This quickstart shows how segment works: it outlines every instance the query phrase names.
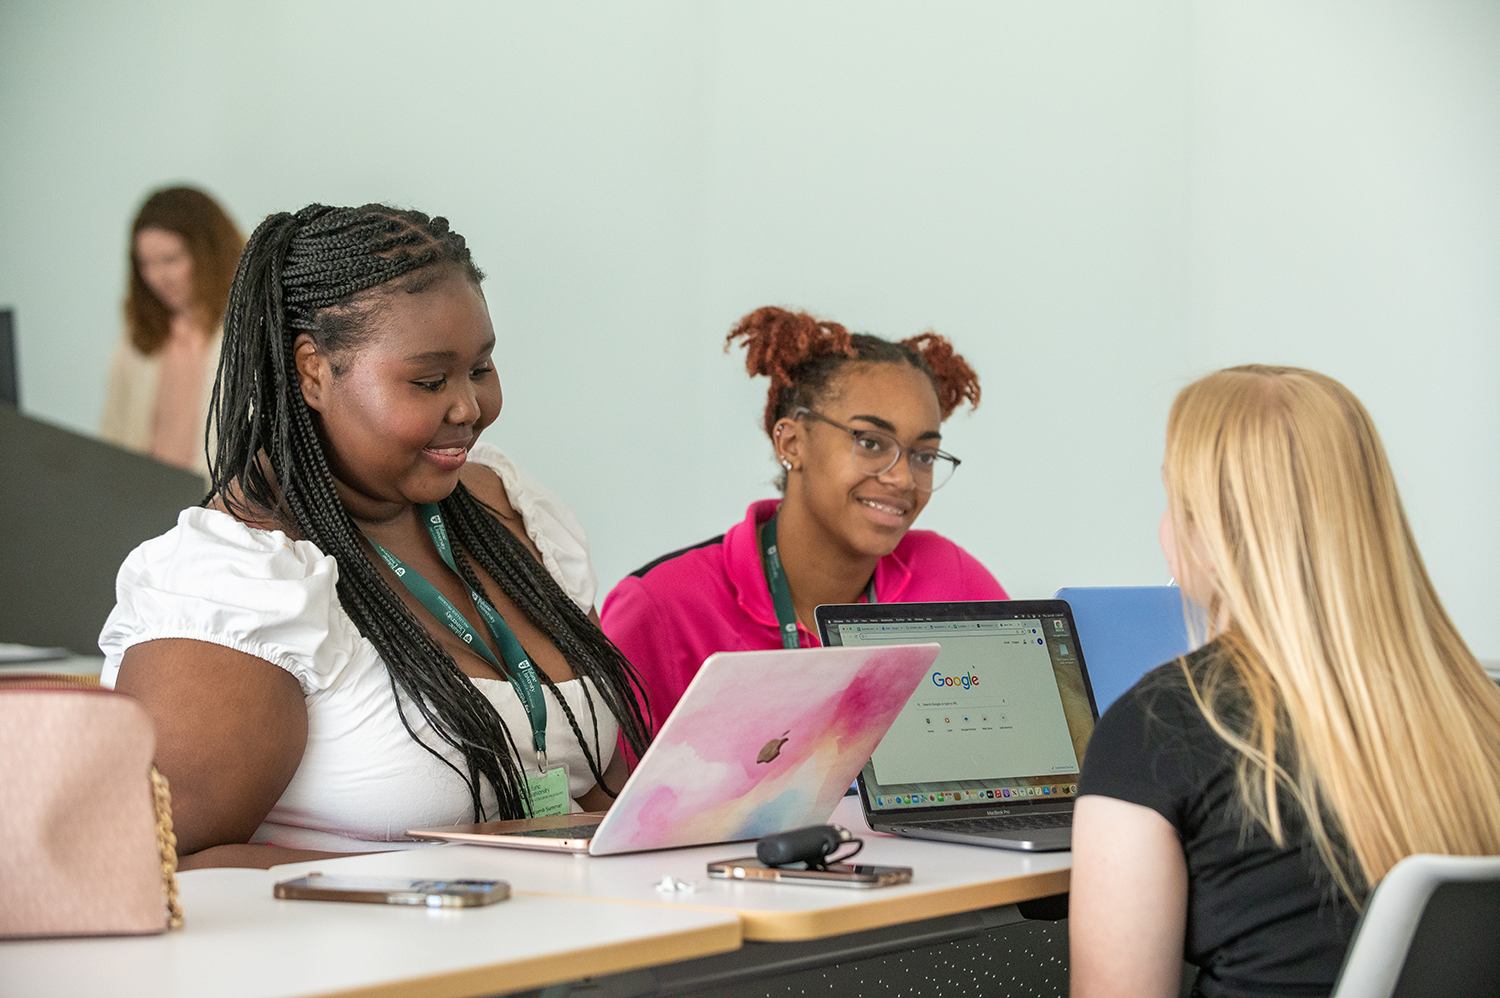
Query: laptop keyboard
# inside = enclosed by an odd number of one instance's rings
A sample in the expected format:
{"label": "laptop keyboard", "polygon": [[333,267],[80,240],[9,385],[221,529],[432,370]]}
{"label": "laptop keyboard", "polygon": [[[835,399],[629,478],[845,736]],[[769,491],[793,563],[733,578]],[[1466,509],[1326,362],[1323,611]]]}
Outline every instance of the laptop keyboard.
{"label": "laptop keyboard", "polygon": [[1057,813],[1006,815],[924,822],[921,827],[951,832],[978,833],[1001,831],[1033,830],[1069,827],[1072,823],[1072,812]]}
{"label": "laptop keyboard", "polygon": [[569,839],[569,838],[588,839],[594,835],[598,828],[598,823],[592,824],[542,829],[531,829],[521,832],[512,832],[511,835],[522,835],[527,837]]}

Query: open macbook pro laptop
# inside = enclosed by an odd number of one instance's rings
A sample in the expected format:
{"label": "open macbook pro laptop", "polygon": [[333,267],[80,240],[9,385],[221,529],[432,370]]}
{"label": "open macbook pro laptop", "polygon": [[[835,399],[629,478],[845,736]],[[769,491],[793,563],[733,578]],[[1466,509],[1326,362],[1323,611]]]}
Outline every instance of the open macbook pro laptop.
{"label": "open macbook pro laptop", "polygon": [[414,837],[476,844],[580,852],[603,855],[743,840],[825,822],[857,773],[910,699],[913,689],[930,674],[940,647],[926,638],[922,644],[717,653],[706,660],[606,814],[566,815],[408,831]]}
{"label": "open macbook pro laptop", "polygon": [[823,644],[830,647],[873,648],[895,643],[937,641],[944,650],[859,774],[859,788],[866,819],[873,830],[913,837],[1035,851],[1069,849],[1074,802],[1084,751],[1098,715],[1070,609],[1064,600],[898,604],[857,604],[818,606],[816,617]]}

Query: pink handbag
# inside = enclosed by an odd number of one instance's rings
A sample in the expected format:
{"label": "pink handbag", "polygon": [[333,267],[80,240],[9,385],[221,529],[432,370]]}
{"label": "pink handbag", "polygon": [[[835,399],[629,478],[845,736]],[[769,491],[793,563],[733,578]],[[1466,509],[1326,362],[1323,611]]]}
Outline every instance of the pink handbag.
{"label": "pink handbag", "polygon": [[65,676],[26,676],[0,679],[0,938],[160,933],[182,924],[175,873],[177,863],[167,781],[154,768],[155,732],[151,718],[135,699],[100,688],[95,681]]}

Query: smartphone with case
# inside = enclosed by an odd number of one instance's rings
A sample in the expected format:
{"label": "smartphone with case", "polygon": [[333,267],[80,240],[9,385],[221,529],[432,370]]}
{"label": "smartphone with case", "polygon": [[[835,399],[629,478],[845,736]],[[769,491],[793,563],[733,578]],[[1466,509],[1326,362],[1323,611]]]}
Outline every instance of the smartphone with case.
{"label": "smartphone with case", "polygon": [[830,863],[824,868],[809,868],[800,863],[777,867],[767,866],[754,856],[707,864],[708,875],[714,878],[832,886],[860,889],[869,889],[907,883],[912,879],[912,868],[840,863]]}
{"label": "smartphone with case", "polygon": [[510,895],[509,883],[500,880],[462,879],[414,879],[358,876],[330,876],[315,873],[274,884],[275,898],[372,903],[443,908],[483,906],[506,900]]}

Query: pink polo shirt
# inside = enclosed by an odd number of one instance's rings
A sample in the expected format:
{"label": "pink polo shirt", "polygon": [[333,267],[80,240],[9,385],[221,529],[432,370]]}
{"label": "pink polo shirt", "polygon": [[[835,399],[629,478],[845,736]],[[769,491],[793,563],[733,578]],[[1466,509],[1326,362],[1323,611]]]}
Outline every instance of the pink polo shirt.
{"label": "pink polo shirt", "polygon": [[[720,537],[662,558],[619,582],[604,601],[601,613],[603,629],[636,668],[645,682],[654,733],[672,710],[707,656],[720,651],[778,649],[783,643],[762,566],[755,528],[771,517],[781,500],[764,500],[751,504],[744,520]],[[909,530],[892,553],[879,560],[874,575],[876,597],[880,603],[1009,599],[1004,589],[978,561],[954,543],[929,530]],[[804,648],[819,646],[817,636],[798,623],[799,641]]]}

